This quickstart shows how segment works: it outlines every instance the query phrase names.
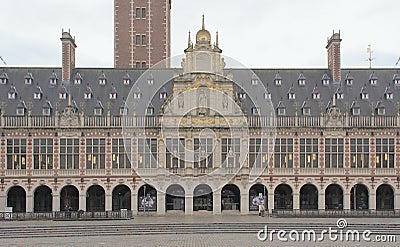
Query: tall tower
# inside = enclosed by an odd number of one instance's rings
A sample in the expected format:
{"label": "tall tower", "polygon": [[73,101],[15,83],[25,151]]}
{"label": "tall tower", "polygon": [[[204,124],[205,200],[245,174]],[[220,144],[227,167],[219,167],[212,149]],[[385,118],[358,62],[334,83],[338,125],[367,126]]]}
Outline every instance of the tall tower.
{"label": "tall tower", "polygon": [[165,64],[161,64],[164,68],[169,66],[170,49],[170,20],[171,0],[114,0],[114,66],[117,68],[147,68],[152,66],[165,59],[167,59]]}

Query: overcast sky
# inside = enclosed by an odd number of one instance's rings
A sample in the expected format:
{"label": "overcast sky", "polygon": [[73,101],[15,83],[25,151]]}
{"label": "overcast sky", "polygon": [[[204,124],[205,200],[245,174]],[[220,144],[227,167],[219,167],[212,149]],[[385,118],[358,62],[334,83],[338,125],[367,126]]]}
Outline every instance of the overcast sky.
{"label": "overcast sky", "polygon": [[[342,46],[342,67],[368,67],[366,50],[368,43],[372,45],[374,61],[372,66],[393,68],[400,55],[400,34],[399,21],[400,1],[396,0],[305,0],[301,1],[289,0],[172,0],[172,55],[181,55],[187,44],[187,33],[189,29],[194,35],[201,26],[201,14],[205,14],[207,28],[215,39],[215,32],[219,30],[219,41],[224,55],[231,57],[252,68],[319,67],[326,67],[326,42],[333,30],[341,30]],[[0,54],[9,66],[60,66],[61,62],[61,29],[71,29],[72,35],[76,36],[77,47],[77,67],[113,67],[113,21],[113,0],[2,0],[0,19]]]}

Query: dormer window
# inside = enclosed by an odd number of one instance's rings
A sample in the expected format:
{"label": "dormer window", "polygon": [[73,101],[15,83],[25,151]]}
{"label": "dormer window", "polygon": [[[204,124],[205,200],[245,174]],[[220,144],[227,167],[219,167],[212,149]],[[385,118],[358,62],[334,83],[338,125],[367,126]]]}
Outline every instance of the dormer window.
{"label": "dormer window", "polygon": [[100,78],[99,81],[99,85],[106,85],[106,79],[104,78]]}
{"label": "dormer window", "polygon": [[246,99],[246,93],[242,92],[239,92],[238,94],[238,98],[242,100]]}
{"label": "dormer window", "polygon": [[113,100],[117,99],[117,93],[115,92],[111,92],[109,96],[109,98]]}
{"label": "dormer window", "polygon": [[359,116],[360,114],[360,108],[352,108],[352,115],[355,116]]}
{"label": "dormer window", "polygon": [[131,79],[129,78],[124,78],[123,80],[123,84],[126,85],[130,85]]}
{"label": "dormer window", "polygon": [[24,116],[25,114],[25,108],[17,108],[16,110],[16,114],[19,116]]}
{"label": "dormer window", "polygon": [[278,108],[278,112],[277,112],[279,116],[283,116],[286,115],[286,108]]}
{"label": "dormer window", "polygon": [[0,76],[0,84],[7,84],[8,82],[8,75],[6,73],[2,73]]}
{"label": "dormer window", "polygon": [[86,92],[84,95],[84,99],[91,99],[92,97],[92,93],[90,92]]}
{"label": "dormer window", "polygon": [[370,85],[375,86],[377,83],[377,79],[375,78],[371,78],[370,81]]}
{"label": "dormer window", "polygon": [[328,79],[324,79],[323,78],[322,83],[324,86],[328,86],[330,84],[330,80]]}
{"label": "dormer window", "polygon": [[311,114],[311,110],[310,107],[306,107],[302,108],[302,114],[306,116],[309,116]]}
{"label": "dormer window", "polygon": [[320,99],[320,93],[318,92],[313,92],[312,96],[314,100],[315,99]]}
{"label": "dormer window", "polygon": [[369,98],[368,95],[368,93],[364,92],[361,94],[361,99],[365,100]]}
{"label": "dormer window", "polygon": [[300,73],[299,77],[298,78],[298,85],[301,86],[305,86],[306,82],[306,78],[304,77],[303,73]]}
{"label": "dormer window", "polygon": [[41,92],[34,92],[34,99],[39,100],[41,99],[41,94],[42,96]]}
{"label": "dormer window", "polygon": [[63,100],[67,98],[67,93],[65,92],[60,92],[59,95],[59,99],[62,99]]}
{"label": "dormer window", "polygon": [[353,79],[346,79],[345,81],[347,86],[352,86],[353,84]]}
{"label": "dormer window", "polygon": [[160,92],[159,96],[161,100],[162,99],[166,99],[167,97],[167,92]]}
{"label": "dormer window", "polygon": [[252,115],[258,115],[260,111],[260,108],[258,107],[253,107],[252,110]]}
{"label": "dormer window", "polygon": [[150,86],[154,84],[154,78],[150,77],[152,78],[150,78],[147,80],[148,84],[149,86],[150,84]]}
{"label": "dormer window", "polygon": [[57,76],[53,71],[53,73],[49,79],[50,86],[51,85],[56,85],[57,83]]}
{"label": "dormer window", "polygon": [[377,114],[380,116],[385,115],[385,108],[381,107],[383,108],[378,108],[377,110]]}
{"label": "dormer window", "polygon": [[344,99],[344,93],[342,92],[337,92],[336,95],[336,99],[340,99],[340,100]]}
{"label": "dormer window", "polygon": [[79,85],[82,83],[82,79],[80,78],[75,78],[74,83],[74,84]]}
{"label": "dormer window", "polygon": [[147,108],[146,111],[146,115],[153,115],[154,113],[154,107],[151,107],[151,106]]}
{"label": "dormer window", "polygon": [[390,89],[391,88],[386,88],[385,93],[386,94],[384,94],[386,99],[388,100],[393,99],[393,94]]}
{"label": "dormer window", "polygon": [[133,98],[136,99],[141,99],[141,93],[139,92],[134,92],[133,94]]}
{"label": "dormer window", "polygon": [[288,92],[288,99],[290,100],[294,100],[295,98],[295,93],[293,89],[293,87],[291,87]]}
{"label": "dormer window", "polygon": [[395,78],[393,81],[394,85],[399,86],[400,84],[400,78]]}
{"label": "dormer window", "polygon": [[15,87],[12,87],[8,93],[8,99],[16,99],[17,93],[15,89]]}
{"label": "dormer window", "polygon": [[251,80],[251,85],[256,86],[254,85],[258,85],[258,79],[254,74]]}
{"label": "dormer window", "polygon": [[33,77],[31,73],[28,73],[24,78],[24,80],[25,84],[30,85],[33,83]]}
{"label": "dormer window", "polygon": [[278,79],[280,78],[274,80],[275,84],[275,85],[280,86],[281,86],[282,82],[282,79]]}
{"label": "dormer window", "polygon": [[46,116],[50,116],[51,114],[51,109],[49,108],[43,108],[42,111],[42,115]]}
{"label": "dormer window", "polygon": [[270,100],[271,98],[271,93],[267,91],[267,92],[264,93],[264,96],[266,100]]}
{"label": "dormer window", "polygon": [[101,116],[103,113],[103,109],[101,108],[95,108],[94,111],[94,115],[99,116]]}

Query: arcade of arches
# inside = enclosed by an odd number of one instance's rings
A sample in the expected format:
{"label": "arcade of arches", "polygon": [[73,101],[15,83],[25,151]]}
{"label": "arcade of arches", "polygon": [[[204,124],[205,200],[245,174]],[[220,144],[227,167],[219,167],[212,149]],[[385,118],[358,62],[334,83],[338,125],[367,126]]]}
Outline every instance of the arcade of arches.
{"label": "arcade of arches", "polygon": [[131,187],[121,184],[109,189],[105,188],[101,185],[92,185],[84,191],[70,184],[60,188],[58,196],[48,185],[41,185],[29,191],[18,184],[8,189],[6,199],[6,207],[12,207],[13,211],[18,213],[31,212],[44,212],[63,211],[67,206],[69,210],[76,211],[82,209],[88,211],[115,211],[123,209],[131,210],[135,213],[146,212],[155,212],[159,214],[179,211],[189,214],[200,211],[218,213],[225,211],[247,213],[258,211],[258,205],[263,202],[266,210],[391,210],[398,209],[400,203],[395,201],[396,188],[388,184],[380,184],[372,188],[364,184],[355,184],[345,188],[338,184],[329,184],[322,192],[318,185],[312,184],[304,184],[295,188],[288,184],[283,183],[271,188],[262,184],[254,184],[245,190],[240,185],[234,184],[228,184],[214,192],[208,184],[199,184],[191,191],[179,184],[172,184],[168,186],[165,193],[156,190],[156,188],[148,184],[140,186],[133,191]]}

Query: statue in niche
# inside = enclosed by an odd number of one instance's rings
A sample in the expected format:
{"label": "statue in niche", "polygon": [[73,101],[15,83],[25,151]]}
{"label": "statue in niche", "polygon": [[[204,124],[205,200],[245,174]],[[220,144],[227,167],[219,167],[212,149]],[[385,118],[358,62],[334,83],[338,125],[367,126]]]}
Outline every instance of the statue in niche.
{"label": "statue in niche", "polygon": [[228,107],[228,97],[224,92],[222,105],[224,110],[226,110]]}
{"label": "statue in niche", "polygon": [[178,98],[178,107],[179,109],[183,109],[184,105],[184,101],[183,96],[181,93]]}
{"label": "statue in niche", "polygon": [[201,89],[199,97],[199,114],[205,115],[204,114],[206,113],[207,105],[207,97],[204,91],[204,89]]}

